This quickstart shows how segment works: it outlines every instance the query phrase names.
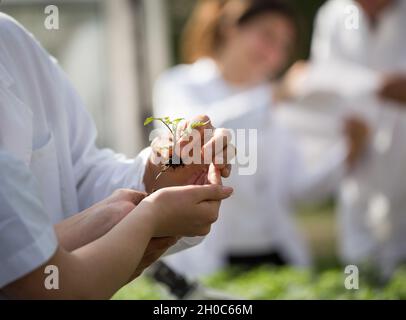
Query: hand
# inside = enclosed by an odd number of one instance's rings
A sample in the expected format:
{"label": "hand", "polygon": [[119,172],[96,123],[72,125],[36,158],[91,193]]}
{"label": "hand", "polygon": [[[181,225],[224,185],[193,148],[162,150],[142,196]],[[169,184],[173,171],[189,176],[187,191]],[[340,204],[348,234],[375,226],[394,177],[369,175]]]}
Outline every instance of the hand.
{"label": "hand", "polygon": [[384,82],[384,84],[379,93],[381,97],[386,99],[393,100],[400,103],[406,104],[406,75],[394,75],[387,77]]}
{"label": "hand", "polygon": [[234,157],[236,153],[235,147],[230,143],[231,137],[230,131],[225,129],[215,129],[210,122],[210,119],[206,116],[198,116],[184,125],[180,130],[185,130],[189,123],[200,122],[206,124],[197,128],[193,132],[192,136],[179,139],[177,146],[178,154],[187,165],[174,168],[170,168],[160,175],[159,179],[155,179],[162,169],[162,165],[156,163],[158,162],[156,156],[161,154],[160,150],[164,144],[164,139],[157,139],[152,143],[153,153],[150,161],[147,166],[146,174],[144,180],[147,190],[151,191],[170,186],[179,186],[189,184],[191,180],[202,174],[207,173],[211,163],[213,163],[223,177],[228,177],[231,172],[231,167],[230,162]]}
{"label": "hand", "polygon": [[353,117],[349,118],[345,121],[345,127],[344,131],[347,138],[349,149],[347,160],[347,164],[350,169],[355,166],[356,162],[358,161],[365,149],[368,142],[369,134],[369,128],[365,122],[357,118]]}
{"label": "hand", "polygon": [[68,251],[72,251],[89,243],[99,238],[108,232],[128,214],[132,211],[139,202],[146,197],[145,193],[127,189],[118,189],[111,196],[89,208],[63,221],[55,226],[56,233],[61,246]]}
{"label": "hand", "polygon": [[206,236],[210,231],[212,224],[217,220],[221,201],[231,196],[233,189],[229,187],[223,187],[221,184],[221,172],[212,164],[209,169],[207,175],[202,175],[200,183],[207,181],[212,184],[204,185],[192,185],[180,187],[170,187],[159,190],[147,197],[139,204],[138,209],[148,213],[153,225],[153,237],[183,237]]}

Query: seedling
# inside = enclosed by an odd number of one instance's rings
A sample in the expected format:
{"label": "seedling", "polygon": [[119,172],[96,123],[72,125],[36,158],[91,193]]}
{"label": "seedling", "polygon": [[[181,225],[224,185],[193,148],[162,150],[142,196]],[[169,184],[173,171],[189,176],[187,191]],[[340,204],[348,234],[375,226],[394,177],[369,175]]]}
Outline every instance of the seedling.
{"label": "seedling", "polygon": [[176,154],[175,150],[177,144],[181,138],[190,136],[193,130],[206,125],[211,121],[203,122],[199,121],[191,122],[181,133],[178,129],[181,122],[185,120],[184,118],[177,118],[172,120],[168,117],[161,118],[149,117],[144,122],[144,127],[150,124],[154,121],[159,121],[169,130],[171,145],[161,147],[161,150],[167,149],[168,153],[168,158],[164,164],[163,162],[162,168],[159,174],[157,175],[156,180],[164,173],[169,169],[172,168],[175,170],[180,167],[185,166],[180,156]]}

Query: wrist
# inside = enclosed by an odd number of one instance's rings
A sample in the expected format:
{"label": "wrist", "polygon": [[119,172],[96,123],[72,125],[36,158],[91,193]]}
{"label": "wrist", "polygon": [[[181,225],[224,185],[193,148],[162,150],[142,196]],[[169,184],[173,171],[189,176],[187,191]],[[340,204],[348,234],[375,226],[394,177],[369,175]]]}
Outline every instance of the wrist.
{"label": "wrist", "polygon": [[144,227],[145,225],[145,230],[151,238],[155,236],[157,232],[158,226],[158,221],[157,214],[158,216],[158,211],[155,205],[148,200],[142,200],[137,206],[132,213],[139,221]]}

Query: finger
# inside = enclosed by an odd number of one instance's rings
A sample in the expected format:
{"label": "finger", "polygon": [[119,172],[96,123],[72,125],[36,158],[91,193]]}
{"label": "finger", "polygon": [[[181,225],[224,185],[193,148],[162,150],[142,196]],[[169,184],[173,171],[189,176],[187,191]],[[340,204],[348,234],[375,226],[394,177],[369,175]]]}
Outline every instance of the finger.
{"label": "finger", "polygon": [[196,128],[198,131],[202,132],[206,129],[214,129],[214,128],[209,117],[206,115],[199,115],[195,117],[191,120],[191,123],[196,122],[204,123],[204,125]]}
{"label": "finger", "polygon": [[230,169],[230,174],[231,172],[231,168],[230,163],[231,165],[231,161],[236,155],[236,150],[235,146],[230,143],[223,149],[223,151],[215,155],[213,162],[216,166],[218,169],[222,170],[226,168]]}
{"label": "finger", "polygon": [[[231,141],[232,136],[230,131],[225,129],[216,129],[212,138],[203,146],[202,151],[204,162],[205,163],[211,162],[216,159],[215,163],[216,162],[221,162],[217,164],[227,164],[226,159],[223,158],[225,154],[231,158],[231,154],[236,150],[232,149],[228,149]],[[224,155],[221,157],[216,160],[218,154]],[[219,159],[223,159],[223,161],[219,161]],[[226,150],[226,153],[223,152]]]}
{"label": "finger", "polygon": [[231,174],[231,170],[232,168],[230,164],[227,164],[226,166],[220,169],[221,176],[225,178],[228,178]]}
{"label": "finger", "polygon": [[233,192],[233,188],[227,186],[223,186],[216,184],[210,184],[212,185],[196,186],[183,187],[186,188],[185,193],[190,192],[197,204],[203,201],[209,201],[211,200],[216,201],[220,201],[230,197]]}

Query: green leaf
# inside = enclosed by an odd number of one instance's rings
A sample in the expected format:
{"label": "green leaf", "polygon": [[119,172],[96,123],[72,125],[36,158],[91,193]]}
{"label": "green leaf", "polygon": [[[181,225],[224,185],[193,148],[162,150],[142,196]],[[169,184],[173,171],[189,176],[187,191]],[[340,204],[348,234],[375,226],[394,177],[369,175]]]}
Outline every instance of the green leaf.
{"label": "green leaf", "polygon": [[154,121],[163,121],[163,118],[148,117],[144,122],[144,126],[148,125]]}
{"label": "green leaf", "polygon": [[210,121],[209,119],[208,121],[204,122],[198,121],[194,122],[191,124],[191,128],[194,129],[205,126],[206,125],[211,122]]}
{"label": "green leaf", "polygon": [[153,122],[153,121],[156,119],[152,117],[148,117],[144,122],[144,126],[146,126]]}
{"label": "green leaf", "polygon": [[178,118],[174,120],[171,122],[175,125],[177,125],[182,121],[186,119],[183,118]]}

